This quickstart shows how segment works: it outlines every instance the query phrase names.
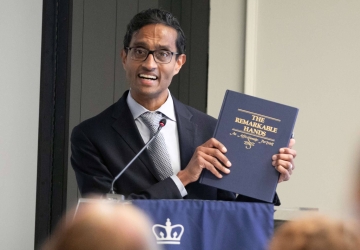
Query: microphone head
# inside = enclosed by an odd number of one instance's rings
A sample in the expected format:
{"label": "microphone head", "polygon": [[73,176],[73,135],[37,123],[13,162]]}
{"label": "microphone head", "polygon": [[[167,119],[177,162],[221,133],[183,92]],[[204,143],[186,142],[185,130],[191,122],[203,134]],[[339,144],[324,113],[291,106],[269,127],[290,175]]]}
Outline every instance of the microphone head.
{"label": "microphone head", "polygon": [[168,120],[164,119],[161,119],[159,123],[160,126],[163,127],[166,125],[166,121]]}

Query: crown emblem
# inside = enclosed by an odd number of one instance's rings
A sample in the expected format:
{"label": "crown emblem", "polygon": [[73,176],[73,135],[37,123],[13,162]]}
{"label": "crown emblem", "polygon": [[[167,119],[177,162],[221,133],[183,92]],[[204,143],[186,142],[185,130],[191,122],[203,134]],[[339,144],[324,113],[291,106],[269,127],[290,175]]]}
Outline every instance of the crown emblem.
{"label": "crown emblem", "polygon": [[180,241],[182,236],[184,232],[184,228],[182,225],[178,224],[172,226],[171,224],[172,224],[169,218],[167,218],[167,220],[165,224],[166,226],[158,224],[153,225],[152,230],[156,238],[158,244],[180,244]]}

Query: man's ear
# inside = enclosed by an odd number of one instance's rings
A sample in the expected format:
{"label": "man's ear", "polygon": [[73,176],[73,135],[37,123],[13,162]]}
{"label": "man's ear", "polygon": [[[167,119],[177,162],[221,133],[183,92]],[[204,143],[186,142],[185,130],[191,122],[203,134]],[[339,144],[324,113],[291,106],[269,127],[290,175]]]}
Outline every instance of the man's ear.
{"label": "man's ear", "polygon": [[121,55],[123,67],[125,67],[126,60],[127,56],[127,54],[124,48],[123,50],[122,48]]}
{"label": "man's ear", "polygon": [[177,58],[174,70],[176,72],[173,74],[178,74],[178,73],[180,70],[182,66],[186,61],[186,55],[184,54],[180,54],[182,55],[178,55]]}

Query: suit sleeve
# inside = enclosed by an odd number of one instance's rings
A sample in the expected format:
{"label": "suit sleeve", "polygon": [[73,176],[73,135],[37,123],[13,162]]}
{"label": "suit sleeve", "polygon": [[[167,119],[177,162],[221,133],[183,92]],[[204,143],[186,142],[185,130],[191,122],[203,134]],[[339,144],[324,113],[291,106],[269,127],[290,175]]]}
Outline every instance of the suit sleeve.
{"label": "suit sleeve", "polygon": [[[71,137],[71,149],[72,153],[71,158],[71,163],[76,175],[78,186],[82,196],[86,196],[90,194],[101,194],[99,195],[107,194],[110,190],[112,182],[116,175],[110,172],[104,159],[100,151],[83,131],[78,127],[74,127]],[[180,192],[171,177],[166,179],[156,183],[139,192],[133,193],[131,191],[131,187],[127,190],[118,190],[118,193],[125,194],[128,199],[182,199]]]}

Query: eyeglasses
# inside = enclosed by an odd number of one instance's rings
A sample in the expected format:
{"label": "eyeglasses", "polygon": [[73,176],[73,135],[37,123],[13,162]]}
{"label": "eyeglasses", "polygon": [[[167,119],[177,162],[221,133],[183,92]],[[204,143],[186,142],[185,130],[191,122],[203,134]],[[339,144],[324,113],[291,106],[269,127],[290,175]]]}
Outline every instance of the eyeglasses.
{"label": "eyeglasses", "polygon": [[130,58],[136,61],[144,61],[148,58],[149,54],[152,54],[154,58],[155,62],[163,64],[169,63],[172,59],[173,54],[178,55],[179,53],[169,51],[165,50],[153,50],[153,51],[138,47],[126,47],[125,49],[127,50],[130,56]]}

